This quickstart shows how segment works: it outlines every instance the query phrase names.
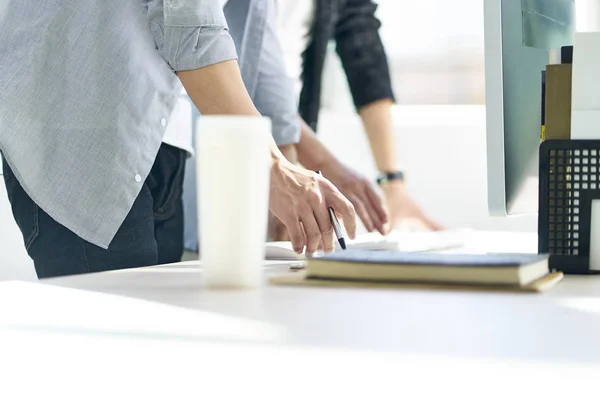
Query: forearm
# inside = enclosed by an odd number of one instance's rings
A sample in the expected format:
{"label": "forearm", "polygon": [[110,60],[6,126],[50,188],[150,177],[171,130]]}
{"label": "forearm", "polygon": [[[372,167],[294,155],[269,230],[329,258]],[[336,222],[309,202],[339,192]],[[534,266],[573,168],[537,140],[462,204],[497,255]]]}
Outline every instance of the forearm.
{"label": "forearm", "polygon": [[397,146],[391,111],[392,103],[392,99],[387,100],[381,100],[362,107],[359,111],[370,145],[378,170],[382,172],[392,172],[398,170]]}
{"label": "forearm", "polygon": [[298,117],[300,125],[300,140],[296,147],[298,161],[306,168],[312,170],[321,170],[324,164],[335,158],[333,156],[329,151],[319,140],[316,136],[315,133],[301,117]]}
{"label": "forearm", "polygon": [[[187,93],[201,113],[205,115],[250,115],[261,116],[254,105],[245,87],[236,61],[227,61],[198,69],[178,72],[178,76],[182,83]],[[280,159],[282,155],[274,141],[271,139],[271,156],[273,161]]]}

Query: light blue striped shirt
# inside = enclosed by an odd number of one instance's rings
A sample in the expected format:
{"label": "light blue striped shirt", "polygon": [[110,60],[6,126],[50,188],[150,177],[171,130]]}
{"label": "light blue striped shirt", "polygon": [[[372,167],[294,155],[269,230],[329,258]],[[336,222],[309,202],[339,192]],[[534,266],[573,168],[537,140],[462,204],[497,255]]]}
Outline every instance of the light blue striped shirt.
{"label": "light blue striped shirt", "polygon": [[181,86],[173,71],[194,69],[237,58],[236,51],[219,0],[159,0],[64,0],[60,1],[2,0],[0,7],[0,150],[26,192],[50,216],[82,238],[106,249],[131,208],[153,164]]}

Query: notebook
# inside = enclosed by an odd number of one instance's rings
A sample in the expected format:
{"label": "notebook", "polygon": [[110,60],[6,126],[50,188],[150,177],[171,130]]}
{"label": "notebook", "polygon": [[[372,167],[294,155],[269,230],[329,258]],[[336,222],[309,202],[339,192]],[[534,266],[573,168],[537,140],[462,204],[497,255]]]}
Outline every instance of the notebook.
{"label": "notebook", "polygon": [[348,250],[308,260],[306,271],[306,279],[313,279],[388,282],[414,282],[525,286],[549,274],[548,255],[524,254],[446,254],[390,251],[378,251]]}
{"label": "notebook", "polygon": [[[430,232],[406,232],[396,231],[385,237],[377,233],[359,234],[355,240],[347,240],[346,244],[348,249],[357,250],[392,250],[410,252],[420,252],[446,250],[459,248],[464,246],[465,240],[465,234],[469,232],[468,230],[446,230],[448,231]],[[290,242],[268,242],[266,245],[266,260],[301,260],[306,259],[305,255],[295,253]],[[324,254],[318,251],[313,257],[319,257]],[[341,250],[338,243],[336,251]]]}

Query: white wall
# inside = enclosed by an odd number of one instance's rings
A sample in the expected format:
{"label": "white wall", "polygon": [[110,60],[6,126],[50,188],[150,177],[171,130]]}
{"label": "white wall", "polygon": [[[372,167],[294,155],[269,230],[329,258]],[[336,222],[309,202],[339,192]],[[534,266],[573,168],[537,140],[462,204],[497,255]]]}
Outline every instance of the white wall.
{"label": "white wall", "polygon": [[380,4],[377,15],[383,24],[380,32],[387,54],[391,69],[392,81],[398,102],[402,104],[484,104],[484,47],[483,0],[454,0],[450,1],[432,0],[407,1],[391,0],[376,0]]}
{"label": "white wall", "polygon": [[[472,228],[486,230],[537,231],[537,216],[532,215],[523,217],[499,218],[490,218],[487,207],[487,180],[485,110],[484,106],[397,106],[393,112],[398,136],[398,152],[401,165],[408,175],[408,184],[414,196],[428,212],[450,228]],[[358,119],[352,112],[332,114],[325,112],[319,130],[319,135],[340,159],[370,177],[376,177],[376,171],[366,137]]]}
{"label": "white wall", "polygon": [[576,0],[576,16],[577,20],[576,23],[577,31],[582,32],[596,32],[600,31],[600,2],[597,0]]}

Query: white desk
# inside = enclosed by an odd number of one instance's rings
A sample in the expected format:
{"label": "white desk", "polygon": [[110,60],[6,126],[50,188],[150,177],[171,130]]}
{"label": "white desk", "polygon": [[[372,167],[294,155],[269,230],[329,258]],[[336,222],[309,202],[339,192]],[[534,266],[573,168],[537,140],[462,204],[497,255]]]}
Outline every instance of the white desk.
{"label": "white desk", "polygon": [[[456,394],[461,398],[598,398],[600,369],[600,277],[567,277],[558,287],[545,294],[513,294],[415,290],[294,288],[271,286],[252,291],[211,291],[203,289],[200,269],[190,264],[46,280],[43,284],[0,283],[0,304],[34,297],[21,314],[0,309],[0,377],[3,363],[12,376],[17,371],[35,375],[37,384],[23,387],[46,394],[56,388],[63,398],[73,396],[92,385],[100,397],[109,398],[115,385],[123,386],[117,398],[196,398],[208,392],[222,394],[260,394],[264,398],[306,398],[309,394],[321,398],[424,398]],[[485,242],[492,251],[535,251],[535,235],[475,233],[467,250],[485,250]],[[281,271],[281,267],[270,267],[270,273]],[[64,386],[66,374],[70,383]]]}

